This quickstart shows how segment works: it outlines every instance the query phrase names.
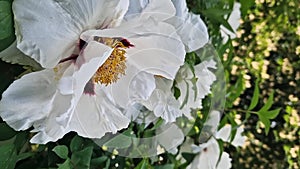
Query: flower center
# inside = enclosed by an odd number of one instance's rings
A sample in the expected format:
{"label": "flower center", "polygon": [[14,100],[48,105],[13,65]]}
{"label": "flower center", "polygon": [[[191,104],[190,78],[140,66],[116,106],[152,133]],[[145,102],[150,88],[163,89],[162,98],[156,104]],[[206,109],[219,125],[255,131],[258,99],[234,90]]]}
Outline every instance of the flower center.
{"label": "flower center", "polygon": [[129,43],[126,39],[118,38],[111,38],[95,37],[95,40],[113,48],[113,50],[111,54],[108,58],[96,72],[92,78],[94,83],[103,84],[107,86],[108,85],[112,83],[114,83],[123,75],[125,75],[126,65],[126,49],[130,47],[133,47],[133,45]]}

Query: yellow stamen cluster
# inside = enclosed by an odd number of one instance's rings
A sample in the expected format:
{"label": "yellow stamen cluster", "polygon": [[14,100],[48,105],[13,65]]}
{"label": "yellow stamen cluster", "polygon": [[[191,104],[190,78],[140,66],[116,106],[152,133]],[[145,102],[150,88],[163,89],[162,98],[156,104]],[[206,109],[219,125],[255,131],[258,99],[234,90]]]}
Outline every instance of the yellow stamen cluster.
{"label": "yellow stamen cluster", "polygon": [[93,81],[96,83],[100,83],[106,85],[106,86],[117,81],[120,77],[120,75],[125,75],[126,63],[126,59],[125,55],[126,53],[125,49],[127,48],[119,39],[111,38],[96,38],[97,41],[109,46],[113,48],[113,51],[106,61],[98,69],[93,77]]}

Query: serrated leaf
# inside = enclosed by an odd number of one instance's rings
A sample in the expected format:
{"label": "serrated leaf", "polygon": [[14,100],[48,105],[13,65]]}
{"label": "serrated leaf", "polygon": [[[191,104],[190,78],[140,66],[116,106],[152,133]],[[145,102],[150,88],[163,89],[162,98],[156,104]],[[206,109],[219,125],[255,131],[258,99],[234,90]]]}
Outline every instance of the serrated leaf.
{"label": "serrated leaf", "polygon": [[15,166],[17,159],[17,154],[16,150],[15,145],[11,144],[4,144],[6,145],[1,145],[0,150],[0,168],[3,169],[14,169],[15,167]]}
{"label": "serrated leaf", "polygon": [[38,63],[33,59],[28,56],[27,56],[23,53],[16,47],[17,43],[15,40],[9,47],[4,50],[0,52],[0,59],[8,63],[15,64],[23,65],[26,66],[30,66],[35,70],[41,70],[42,68],[39,63]]}
{"label": "serrated leaf", "polygon": [[12,10],[11,9],[11,2],[5,1],[0,1],[0,34],[0,40],[7,38],[14,34]]}
{"label": "serrated leaf", "polygon": [[263,113],[269,110],[271,107],[273,103],[274,95],[274,91],[272,91],[271,94],[268,99],[264,106],[257,112],[259,113]]}
{"label": "serrated leaf", "polygon": [[90,167],[90,163],[93,150],[93,148],[91,145],[90,147],[86,147],[86,148],[80,151],[78,151],[72,154],[71,159],[72,163],[74,164],[74,168],[87,169],[91,168]]}
{"label": "serrated leaf", "polygon": [[261,115],[269,119],[273,119],[276,118],[280,111],[280,108],[273,110],[260,113]]}
{"label": "serrated leaf", "polygon": [[252,98],[251,101],[250,105],[248,109],[249,111],[255,108],[258,103],[259,97],[259,84],[258,86],[259,82],[260,81],[256,80],[255,85],[254,93]]}
{"label": "serrated leaf", "polygon": [[129,147],[132,143],[132,139],[129,137],[125,135],[121,134],[118,135],[114,137],[103,145],[110,148],[115,148],[120,149]]}
{"label": "serrated leaf", "polygon": [[68,147],[64,145],[59,145],[55,147],[51,150],[54,151],[60,158],[64,159],[67,159],[68,157]]}

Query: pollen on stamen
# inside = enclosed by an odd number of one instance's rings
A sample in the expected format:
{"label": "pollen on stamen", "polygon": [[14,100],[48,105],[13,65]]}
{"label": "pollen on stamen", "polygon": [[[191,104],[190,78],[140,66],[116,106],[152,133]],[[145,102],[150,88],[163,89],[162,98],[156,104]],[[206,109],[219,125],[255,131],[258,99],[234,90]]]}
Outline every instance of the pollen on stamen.
{"label": "pollen on stamen", "polygon": [[98,38],[97,41],[109,46],[113,47],[113,51],[111,54],[108,58],[96,72],[93,77],[93,80],[95,83],[107,85],[114,83],[123,75],[125,75],[126,65],[126,51],[125,49],[133,46],[127,41],[123,41],[123,39],[115,38]]}

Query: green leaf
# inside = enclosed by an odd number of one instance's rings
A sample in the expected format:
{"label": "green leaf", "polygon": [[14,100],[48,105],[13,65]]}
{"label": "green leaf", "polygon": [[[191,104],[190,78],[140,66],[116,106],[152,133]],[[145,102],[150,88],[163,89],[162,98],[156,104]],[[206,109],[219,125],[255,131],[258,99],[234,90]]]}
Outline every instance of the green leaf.
{"label": "green leaf", "polygon": [[15,166],[17,159],[17,154],[15,146],[12,144],[4,144],[6,145],[1,145],[0,150],[0,168],[3,169],[14,169],[15,167]]}
{"label": "green leaf", "polygon": [[55,147],[54,147],[52,151],[54,151],[59,157],[63,159],[67,159],[68,157],[68,147],[64,145],[59,145]]}
{"label": "green leaf", "polygon": [[108,147],[111,148],[109,147],[120,149],[129,147],[132,143],[132,139],[128,136],[121,134],[118,135],[114,137],[103,145],[107,147]]}
{"label": "green leaf", "polygon": [[260,120],[265,126],[265,134],[267,135],[269,131],[270,127],[270,120],[264,116],[263,116],[259,114],[258,115]]}
{"label": "green leaf", "polygon": [[271,107],[273,103],[274,95],[274,91],[272,91],[271,94],[268,99],[264,106],[258,111],[258,113],[262,113],[268,111]]}
{"label": "green leaf", "polygon": [[183,151],[182,156],[188,163],[191,163],[195,156],[195,154],[190,153],[186,153],[184,152]]}
{"label": "green leaf", "polygon": [[5,123],[0,123],[0,141],[2,141],[7,140],[11,138],[17,134],[17,132],[11,128]]}
{"label": "green leaf", "polygon": [[248,10],[255,4],[255,0],[240,0],[241,6],[240,11],[241,9],[241,13],[243,17],[247,14]]}
{"label": "green leaf", "polygon": [[16,138],[14,142],[15,147],[17,151],[19,151],[23,148],[26,143],[28,143],[28,132],[26,131],[22,131],[24,132],[18,132],[18,135],[17,133]]}
{"label": "green leaf", "polygon": [[14,42],[16,38],[15,35],[11,35],[13,36],[10,36],[4,39],[0,40],[0,52],[7,48]]}
{"label": "green leaf", "polygon": [[207,17],[213,22],[216,22],[217,24],[221,24],[226,28],[232,32],[234,32],[234,31],[231,26],[224,17],[224,15],[227,15],[231,13],[231,10],[229,9],[222,9],[214,8],[210,8],[208,9],[203,11],[203,14]]}
{"label": "green leaf", "polygon": [[71,165],[70,159],[69,158],[67,159],[66,160],[63,164],[58,164],[58,169],[71,169],[72,168]]}
{"label": "green leaf", "polygon": [[75,152],[81,150],[84,142],[83,138],[79,137],[81,136],[76,135],[76,137],[75,135],[71,141],[70,146],[70,148],[71,152]]}
{"label": "green leaf", "polygon": [[26,152],[26,153],[19,154],[17,157],[17,161],[23,160],[28,158],[34,156],[35,153],[30,152]]}
{"label": "green leaf", "polygon": [[250,105],[248,109],[249,111],[255,108],[258,103],[259,97],[259,84],[258,86],[259,82],[260,81],[256,80],[255,85],[254,93],[252,98],[251,101]]}
{"label": "green leaf", "polygon": [[144,159],[137,165],[138,166],[133,169],[151,169],[152,168],[149,164],[148,159]]}
{"label": "green leaf", "polygon": [[86,148],[80,151],[78,151],[72,154],[71,158],[71,162],[74,164],[74,168],[87,169],[91,168],[90,167],[90,163],[93,150],[93,148],[91,145],[90,147],[86,147]]}
{"label": "green leaf", "polygon": [[174,169],[175,165],[173,164],[167,164],[165,165],[159,166],[155,166],[154,169]]}
{"label": "green leaf", "polygon": [[273,119],[276,118],[279,113],[281,109],[279,108],[274,110],[263,112],[262,112],[259,114],[269,119]]}
{"label": "green leaf", "polygon": [[92,159],[91,162],[92,165],[98,166],[102,164],[103,163],[108,160],[108,157],[107,156],[103,156],[101,157]]}
{"label": "green leaf", "polygon": [[14,34],[13,23],[13,19],[11,7],[11,3],[7,1],[0,1],[0,34],[0,40],[7,38],[12,35]]}

